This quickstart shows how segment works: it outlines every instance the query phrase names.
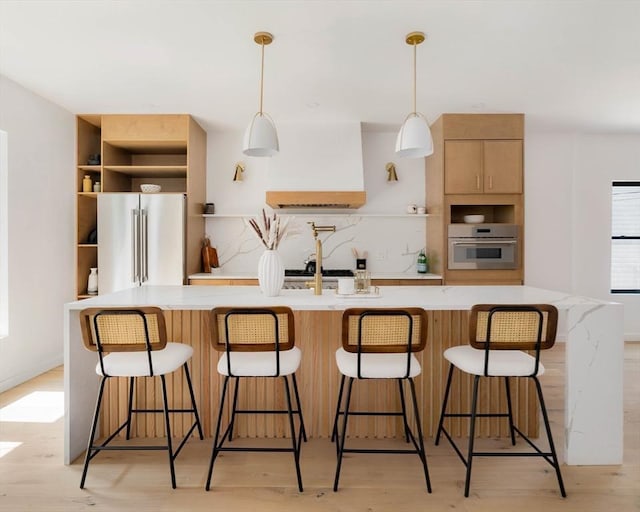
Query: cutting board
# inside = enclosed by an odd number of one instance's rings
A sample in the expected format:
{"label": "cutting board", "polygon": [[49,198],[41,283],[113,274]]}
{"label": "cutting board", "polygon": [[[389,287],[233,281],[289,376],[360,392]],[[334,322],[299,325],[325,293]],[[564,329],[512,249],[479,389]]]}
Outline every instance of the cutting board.
{"label": "cutting board", "polygon": [[203,272],[207,273],[211,272],[211,268],[219,268],[219,262],[216,248],[211,247],[211,243],[209,238],[205,238],[203,242],[202,252],[203,268]]}

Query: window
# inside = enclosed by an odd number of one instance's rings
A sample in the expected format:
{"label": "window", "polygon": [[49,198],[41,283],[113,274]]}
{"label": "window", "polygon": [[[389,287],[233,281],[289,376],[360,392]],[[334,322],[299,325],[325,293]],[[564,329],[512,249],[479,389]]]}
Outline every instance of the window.
{"label": "window", "polygon": [[8,335],[8,189],[8,158],[7,154],[8,148],[7,133],[0,130],[0,339]]}
{"label": "window", "polygon": [[611,258],[611,293],[640,293],[640,182],[612,182],[612,225]]}

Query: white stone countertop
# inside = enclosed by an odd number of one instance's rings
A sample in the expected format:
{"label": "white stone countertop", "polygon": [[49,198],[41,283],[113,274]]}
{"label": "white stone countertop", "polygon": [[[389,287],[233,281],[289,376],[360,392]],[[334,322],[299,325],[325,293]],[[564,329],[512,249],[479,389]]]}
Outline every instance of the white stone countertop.
{"label": "white stone countertop", "polygon": [[[410,273],[410,274],[397,272],[395,273],[377,273],[375,272],[371,274],[371,279],[389,279],[434,280],[441,280],[443,276],[429,273],[425,274]],[[229,273],[213,272],[211,273],[197,273],[188,276],[188,279],[196,280],[199,279],[257,279],[257,273]],[[285,279],[295,279],[297,278],[310,279],[311,276],[286,276]],[[331,277],[331,279],[337,279],[337,277]]]}
{"label": "white stone countertop", "polygon": [[295,310],[339,310],[354,306],[365,307],[421,307],[427,310],[468,310],[476,303],[550,303],[561,309],[567,309],[575,305],[591,305],[595,307],[611,303],[583,297],[573,296],[565,293],[524,286],[400,286],[379,287],[379,296],[350,298],[339,297],[334,290],[323,290],[323,295],[317,296],[310,290],[281,290],[280,295],[273,297],[265,297],[256,286],[143,286],[66,304],[67,310],[76,310],[88,307],[140,306],[153,305],[168,309],[209,309],[215,306],[226,305],[246,306],[285,305]]}

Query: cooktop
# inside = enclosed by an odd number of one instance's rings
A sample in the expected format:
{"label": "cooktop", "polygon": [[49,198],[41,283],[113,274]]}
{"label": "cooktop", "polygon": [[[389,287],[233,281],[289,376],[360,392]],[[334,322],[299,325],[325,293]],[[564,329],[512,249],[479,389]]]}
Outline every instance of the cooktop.
{"label": "cooktop", "polygon": [[[326,269],[322,268],[322,275],[326,277],[353,277],[354,275],[353,271],[349,269]],[[314,273],[307,271],[303,269],[285,269],[285,277],[310,277],[314,275]]]}

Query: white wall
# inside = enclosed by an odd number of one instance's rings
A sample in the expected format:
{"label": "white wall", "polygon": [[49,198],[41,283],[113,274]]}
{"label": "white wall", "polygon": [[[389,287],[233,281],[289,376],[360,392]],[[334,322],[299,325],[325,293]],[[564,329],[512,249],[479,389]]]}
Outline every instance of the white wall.
{"label": "white wall", "polygon": [[623,303],[625,307],[624,333],[627,340],[640,341],[640,295],[610,294],[611,183],[616,180],[640,180],[640,136],[620,135],[594,135],[559,133],[540,133],[527,131],[526,136],[525,153],[525,284]]}
{"label": "white wall", "polygon": [[571,273],[572,263],[572,196],[575,135],[564,133],[527,133],[525,139],[525,283],[537,287],[561,291],[570,291],[572,287]]}
{"label": "white wall", "polygon": [[0,340],[0,392],[62,363],[63,358],[63,304],[74,299],[74,164],[74,118],[72,114],[27,90],[5,77],[0,76],[0,129],[8,133],[8,277],[9,327],[8,337]]}

